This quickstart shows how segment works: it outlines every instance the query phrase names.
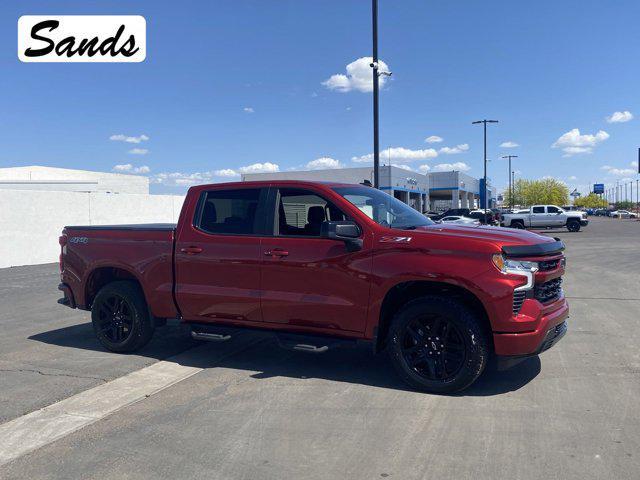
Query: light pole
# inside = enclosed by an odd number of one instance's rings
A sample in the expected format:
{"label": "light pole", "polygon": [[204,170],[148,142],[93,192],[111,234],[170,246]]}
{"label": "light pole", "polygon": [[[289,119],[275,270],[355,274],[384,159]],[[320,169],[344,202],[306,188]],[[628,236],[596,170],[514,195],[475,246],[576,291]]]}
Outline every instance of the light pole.
{"label": "light pole", "polygon": [[472,122],[472,124],[478,124],[482,123],[484,127],[484,202],[483,202],[485,225],[487,224],[487,123],[498,123],[498,120],[489,120],[486,119]]}
{"label": "light pole", "polygon": [[379,188],[379,101],[379,84],[378,61],[378,30],[377,26],[378,22],[378,0],[372,0],[372,24],[373,58],[371,66],[373,70],[373,113],[374,157],[374,188]]}
{"label": "light pole", "polygon": [[518,156],[516,155],[506,155],[501,157],[504,159],[504,158],[508,159],[508,163],[509,183],[509,204],[510,208],[513,208],[513,199],[512,188],[511,177],[510,172],[512,171],[511,166],[511,162],[512,158],[518,158]]}

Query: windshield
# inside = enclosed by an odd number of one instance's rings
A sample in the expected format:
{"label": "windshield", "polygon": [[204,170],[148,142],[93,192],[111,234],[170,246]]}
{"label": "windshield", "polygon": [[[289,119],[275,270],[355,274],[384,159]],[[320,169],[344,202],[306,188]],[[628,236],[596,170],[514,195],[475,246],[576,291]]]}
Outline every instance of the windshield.
{"label": "windshield", "polygon": [[397,199],[381,191],[371,187],[361,186],[350,186],[348,187],[336,187],[333,190],[343,197],[370,218],[382,226],[399,229],[412,229],[421,226],[432,225],[435,223],[419,212]]}

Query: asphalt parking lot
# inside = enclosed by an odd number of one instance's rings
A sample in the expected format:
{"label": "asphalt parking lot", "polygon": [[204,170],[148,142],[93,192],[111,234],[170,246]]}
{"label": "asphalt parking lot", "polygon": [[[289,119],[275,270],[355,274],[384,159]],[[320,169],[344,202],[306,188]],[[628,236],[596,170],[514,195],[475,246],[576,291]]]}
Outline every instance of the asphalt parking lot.
{"label": "asphalt parking lot", "polygon": [[474,386],[457,396],[438,396],[408,391],[383,356],[374,357],[364,348],[335,350],[319,356],[280,350],[271,340],[251,334],[220,344],[197,344],[190,339],[185,328],[173,324],[157,331],[154,340],[137,355],[115,355],[102,349],[93,336],[88,314],[57,305],[57,264],[0,269],[0,424],[164,360],[198,369],[196,374],[1,466],[0,478],[118,479],[133,478],[280,479],[284,478],[509,479],[637,479],[640,471],[640,275],[640,221],[592,218],[589,226],[576,234],[561,230],[545,232],[566,241],[568,262],[564,288],[571,307],[568,335],[551,350],[500,373],[492,367]]}

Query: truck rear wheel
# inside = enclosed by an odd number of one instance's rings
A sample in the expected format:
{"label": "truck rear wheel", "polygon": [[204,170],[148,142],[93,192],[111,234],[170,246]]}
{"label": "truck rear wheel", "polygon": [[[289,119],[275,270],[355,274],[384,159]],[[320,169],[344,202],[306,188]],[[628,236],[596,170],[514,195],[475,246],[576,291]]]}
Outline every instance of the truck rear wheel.
{"label": "truck rear wheel", "polygon": [[423,391],[437,393],[452,393],[468,388],[480,375],[486,366],[490,352],[488,334],[477,316],[464,306],[452,299],[434,296],[425,296],[409,302],[394,317],[389,333],[389,352],[392,362],[402,379],[412,387]]}
{"label": "truck rear wheel", "polygon": [[154,325],[149,313],[143,292],[137,284],[129,281],[117,281],[108,284],[99,291],[93,302],[91,313],[94,331],[101,344],[109,350],[116,352],[132,352],[146,345],[150,340],[154,331]]}
{"label": "truck rear wheel", "polygon": [[574,220],[567,222],[567,229],[571,232],[577,232],[580,230],[581,226],[579,222]]}

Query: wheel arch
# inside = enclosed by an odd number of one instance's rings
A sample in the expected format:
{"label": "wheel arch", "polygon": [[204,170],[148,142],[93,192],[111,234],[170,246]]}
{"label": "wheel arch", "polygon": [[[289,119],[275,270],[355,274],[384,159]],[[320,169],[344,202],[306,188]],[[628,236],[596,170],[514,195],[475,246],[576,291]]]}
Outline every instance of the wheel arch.
{"label": "wheel arch", "polygon": [[480,320],[487,331],[489,341],[493,350],[492,338],[490,334],[492,330],[488,314],[481,300],[470,290],[462,286],[445,282],[421,280],[404,281],[393,286],[387,291],[381,305],[374,347],[376,352],[383,350],[386,346],[387,335],[394,315],[403,305],[412,300],[426,295],[440,296],[458,300],[473,312],[477,313]]}
{"label": "wheel arch", "polygon": [[90,309],[96,295],[103,287],[112,282],[125,280],[133,282],[139,286],[144,296],[144,289],[142,283],[136,275],[128,269],[117,266],[99,266],[92,270],[86,278],[84,292],[84,302],[87,309]]}

